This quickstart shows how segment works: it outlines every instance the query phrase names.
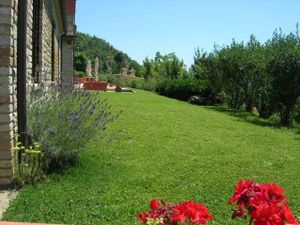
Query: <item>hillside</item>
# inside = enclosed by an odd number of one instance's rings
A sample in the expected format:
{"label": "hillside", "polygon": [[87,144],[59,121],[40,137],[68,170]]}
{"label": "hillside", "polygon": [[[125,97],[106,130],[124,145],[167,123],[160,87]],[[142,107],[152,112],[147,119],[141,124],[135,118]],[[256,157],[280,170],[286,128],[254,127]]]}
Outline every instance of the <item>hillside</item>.
{"label": "hillside", "polygon": [[77,44],[75,54],[75,56],[83,55],[86,61],[88,59],[93,62],[96,57],[98,57],[100,61],[100,73],[119,73],[121,69],[126,66],[130,68],[134,68],[138,73],[140,66],[136,61],[132,59],[125,53],[116,49],[109,43],[103,39],[79,32],[77,34]]}

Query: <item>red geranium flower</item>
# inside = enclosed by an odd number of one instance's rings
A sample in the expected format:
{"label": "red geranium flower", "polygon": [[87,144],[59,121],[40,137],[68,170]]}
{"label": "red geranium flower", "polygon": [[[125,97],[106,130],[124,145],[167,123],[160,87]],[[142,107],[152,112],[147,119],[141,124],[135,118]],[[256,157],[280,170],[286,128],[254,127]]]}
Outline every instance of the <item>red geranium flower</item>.
{"label": "red geranium flower", "polygon": [[233,195],[229,201],[230,204],[236,202],[238,208],[233,212],[233,218],[240,217],[244,217],[244,212],[246,209],[251,219],[254,223],[254,225],[283,225],[287,222],[290,224],[298,225],[298,223],[294,217],[289,207],[286,203],[288,198],[284,194],[284,190],[280,187],[274,183],[268,184],[254,184],[254,182],[250,180],[245,181],[241,181],[237,184]]}
{"label": "red geranium flower", "polygon": [[174,207],[174,211],[175,211],[172,217],[171,216],[171,220],[179,222],[179,224],[186,222],[187,220],[193,223],[204,224],[206,224],[208,220],[209,220],[213,219],[213,215],[209,215],[208,209],[205,206],[201,204],[196,204],[198,203],[191,201],[187,201],[189,202],[184,202]]}
{"label": "red geranium flower", "polygon": [[157,210],[160,206],[159,202],[155,199],[153,199],[150,204],[150,208],[153,210]]}
{"label": "red geranium flower", "polygon": [[248,193],[250,188],[252,187],[253,183],[253,181],[252,180],[248,180],[244,181],[242,180],[238,182],[235,188],[234,193],[229,202],[231,204],[235,202],[244,198],[246,197],[244,195]]}
{"label": "red geranium flower", "polygon": [[213,216],[208,213],[208,209],[203,205],[195,202],[190,201],[181,203],[176,206],[172,204],[167,202],[161,201],[161,205],[157,199],[153,199],[150,204],[151,211],[145,211],[137,216],[140,222],[146,224],[154,222],[163,225],[179,225],[185,222],[189,222],[189,224],[206,224],[208,220],[213,219]]}

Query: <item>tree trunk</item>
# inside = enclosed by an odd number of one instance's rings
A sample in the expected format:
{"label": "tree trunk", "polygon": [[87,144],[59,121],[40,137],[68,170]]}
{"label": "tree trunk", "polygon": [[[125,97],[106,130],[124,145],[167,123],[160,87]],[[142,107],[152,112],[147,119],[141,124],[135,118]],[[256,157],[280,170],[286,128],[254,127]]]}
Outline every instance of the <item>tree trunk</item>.
{"label": "tree trunk", "polygon": [[280,113],[281,119],[281,123],[282,125],[286,125],[288,126],[292,125],[292,116],[291,109],[289,107],[285,107]]}
{"label": "tree trunk", "polygon": [[252,112],[253,106],[253,104],[249,102],[246,102],[246,106],[245,111],[248,112]]}

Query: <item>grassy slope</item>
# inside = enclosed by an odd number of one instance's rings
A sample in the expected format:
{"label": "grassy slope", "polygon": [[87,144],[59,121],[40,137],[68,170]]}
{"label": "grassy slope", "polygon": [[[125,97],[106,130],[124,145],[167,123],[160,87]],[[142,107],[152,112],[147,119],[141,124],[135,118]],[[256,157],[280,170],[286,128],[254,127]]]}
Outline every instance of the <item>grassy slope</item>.
{"label": "grassy slope", "polygon": [[258,120],[252,116],[240,113],[228,112],[212,108],[206,108],[195,106],[158,96],[149,92],[138,91],[138,94],[126,94],[108,93],[104,94],[110,101],[116,111],[121,109],[125,110],[119,120],[112,124],[109,132],[118,135],[121,128],[124,132],[117,141],[105,144],[98,142],[89,143],[87,150],[83,155],[81,165],[76,168],[66,172],[63,176],[56,176],[34,187],[27,187],[23,189],[6,214],[5,219],[10,220],[78,224],[136,224],[134,216],[143,210],[148,208],[149,201],[153,198],[163,199],[176,202],[192,199],[206,204],[216,218],[212,224],[246,224],[240,220],[233,223],[230,219],[231,211],[227,203],[236,182],[241,179],[253,179],[258,182],[276,182],[285,189],[295,214],[300,216],[300,194],[299,190],[300,178],[300,135],[297,129],[277,128],[266,121]]}

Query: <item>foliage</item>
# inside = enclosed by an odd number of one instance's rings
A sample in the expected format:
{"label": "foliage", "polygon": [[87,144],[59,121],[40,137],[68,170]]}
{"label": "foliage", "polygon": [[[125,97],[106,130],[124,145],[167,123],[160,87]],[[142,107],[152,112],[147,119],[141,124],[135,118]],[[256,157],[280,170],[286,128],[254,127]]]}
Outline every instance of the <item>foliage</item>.
{"label": "foliage", "polygon": [[145,79],[154,78],[163,78],[174,79],[181,78],[187,73],[186,70],[185,66],[182,60],[178,59],[174,52],[166,55],[163,55],[159,52],[157,52],[155,57],[154,59],[150,59],[146,58],[143,63],[143,67],[142,74]]}
{"label": "foliage", "polygon": [[[240,225],[243,221],[230,219],[232,213],[227,202],[230,197],[234,185],[239,180],[255,179],[259,183],[273,181],[285,188],[286,194],[290,197],[289,204],[296,217],[300,216],[300,201],[299,188],[300,172],[299,130],[295,128],[282,127],[278,130],[278,124],[274,123],[268,119],[259,118],[251,113],[215,107],[200,107],[160,96],[154,93],[139,90],[134,94],[102,93],[101,97],[106,98],[112,106],[112,114],[124,110],[122,116],[111,124],[106,132],[107,139],[103,141],[91,140],[86,146],[81,156],[80,165],[66,171],[62,174],[55,174],[35,187],[28,186],[22,189],[17,199],[12,202],[10,207],[4,215],[4,221],[21,221],[60,224],[90,225],[94,224],[109,225],[129,225],[136,224],[136,215],[148,207],[148,201],[153,198],[160,199],[166,199],[172,202],[179,202],[191,199],[195,201],[204,203],[215,217],[210,224],[231,225]],[[124,135],[122,139],[115,141],[121,129]]]}
{"label": "foliage", "polygon": [[158,84],[155,91],[162,95],[173,98],[186,101],[192,96],[195,95],[199,95],[203,96],[208,97],[207,88],[206,90],[206,85],[204,82],[194,79],[164,79],[166,80],[161,80]]}
{"label": "foliage", "polygon": [[33,139],[39,142],[44,156],[43,170],[48,173],[63,169],[75,164],[79,158],[79,153],[89,141],[94,138],[100,138],[100,136],[106,129],[108,124],[118,117],[120,114],[114,115],[110,112],[110,107],[107,101],[99,96],[99,92],[95,93],[78,91],[72,92],[65,92],[66,88],[62,85],[50,87],[43,87],[39,90],[31,92],[29,100],[28,119],[28,129]]}
{"label": "foliage", "polygon": [[261,88],[265,74],[264,69],[264,53],[263,48],[260,43],[256,40],[254,36],[250,36],[250,40],[246,45],[243,43],[237,43],[234,39],[230,46],[227,46],[220,49],[215,48],[214,52],[209,54],[203,53],[198,49],[195,53],[192,69],[193,76],[197,79],[206,80],[211,91],[214,96],[218,95],[222,96],[223,102],[231,108],[237,109],[241,108],[244,103],[246,107],[246,111],[252,111],[253,106],[257,105],[257,101]]}
{"label": "foliage", "polygon": [[288,35],[284,35],[279,32],[275,32],[272,39],[267,44],[268,52],[269,56],[268,57],[267,68],[268,72],[272,78],[272,83],[271,81],[272,89],[272,98],[275,105],[276,110],[280,113],[281,123],[287,125],[292,125],[292,114],[297,100],[300,95],[300,37],[296,34],[291,33]]}
{"label": "foliage", "polygon": [[230,46],[225,49],[220,50],[219,55],[221,63],[221,69],[223,73],[224,90],[228,97],[228,102],[230,107],[238,109],[244,104],[246,105],[246,111],[251,112],[254,105],[258,96],[260,86],[262,83],[264,72],[264,64],[263,52],[260,43],[256,40],[254,36],[251,36],[249,41],[246,46],[242,43],[237,43],[234,41]]}
{"label": "foliage", "polygon": [[262,44],[252,35],[246,44],[242,42],[238,43],[234,39],[231,44],[220,48],[215,47],[214,51],[208,54],[197,49],[194,58],[194,63],[191,68],[192,75],[197,79],[206,81],[212,96],[219,96],[225,106],[234,109],[242,109],[251,112],[255,106],[261,117],[267,118],[276,113],[280,113],[281,123],[285,125],[292,125],[293,119],[293,113],[297,100],[300,95],[300,39],[298,29],[296,32],[285,35],[280,32],[274,32],[272,39]]}
{"label": "foliage", "polygon": [[222,75],[218,59],[216,53],[217,52],[208,54],[197,49],[195,52],[194,59],[194,63],[191,67],[191,73],[194,78],[198,80],[204,80],[206,81],[208,86],[211,90],[214,95],[218,95],[222,90]]}
{"label": "foliage", "polygon": [[[76,55],[83,55],[92,61],[97,57],[99,58],[99,67],[100,73],[115,74],[119,74],[121,69],[122,68],[127,66],[130,69],[135,69],[137,73],[136,75],[139,76],[140,66],[136,61],[131,59],[128,55],[114,48],[114,47],[104,40],[95,36],[91,36],[80,32],[77,33],[77,38]],[[85,70],[85,66],[84,68],[83,72]]]}
{"label": "foliage", "polygon": [[44,176],[44,174],[42,168],[43,153],[42,153],[40,144],[36,142],[31,146],[26,147],[22,145],[22,143],[17,140],[16,145],[16,146],[12,148],[13,156],[14,177],[17,183],[21,184],[22,186],[26,184],[33,184],[41,180]]}
{"label": "foliage", "polygon": [[120,84],[123,86],[135,89],[138,89],[150,91],[154,92],[156,89],[158,81],[155,79],[150,79],[146,80],[142,78],[136,77],[122,77],[122,80],[120,80],[118,75],[111,74],[108,74],[104,75],[100,75],[100,80],[110,83],[115,85],[119,83]]}
{"label": "foliage", "polygon": [[131,88],[144,90],[149,91],[150,91],[154,92],[156,89],[158,81],[155,79],[147,79],[149,80],[142,79],[132,78],[128,78],[124,80],[124,85]]}
{"label": "foliage", "polygon": [[255,183],[251,180],[240,180],[237,184],[233,195],[229,201],[230,204],[236,203],[238,208],[234,210],[232,217],[234,219],[237,217],[245,218],[245,210],[247,211],[250,218],[250,224],[259,225],[268,225],[270,224],[283,225],[287,223],[292,225],[298,225],[298,223],[289,207],[286,203],[288,198],[284,194],[284,190],[280,187],[274,183],[268,184],[261,184]]}
{"label": "foliage", "polygon": [[159,202],[155,199],[153,199],[150,204],[151,211],[145,211],[137,216],[140,222],[150,225],[170,225],[191,224],[189,225],[196,224],[207,224],[208,221],[213,219],[214,217],[210,215],[207,208],[203,204],[199,204],[196,202],[191,201],[183,202],[175,205],[164,201]]}
{"label": "foliage", "polygon": [[79,71],[75,71],[74,74],[75,77],[85,77],[86,76],[86,72]]}
{"label": "foliage", "polygon": [[75,53],[74,62],[74,67],[75,71],[81,72],[85,72],[86,70],[87,61],[88,61],[87,57],[81,52],[77,52]]}

